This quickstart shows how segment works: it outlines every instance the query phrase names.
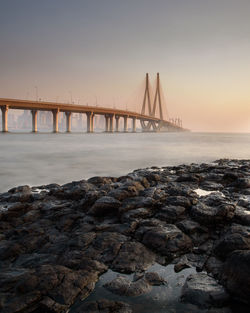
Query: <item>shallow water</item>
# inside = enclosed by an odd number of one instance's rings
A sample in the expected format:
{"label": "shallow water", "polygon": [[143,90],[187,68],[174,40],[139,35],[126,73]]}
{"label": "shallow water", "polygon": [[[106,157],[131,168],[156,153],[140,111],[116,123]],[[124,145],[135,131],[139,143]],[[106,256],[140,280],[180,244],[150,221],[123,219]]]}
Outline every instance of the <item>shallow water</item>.
{"label": "shallow water", "polygon": [[197,306],[185,303],[181,303],[179,300],[182,287],[187,277],[191,274],[197,271],[193,268],[185,269],[178,273],[174,273],[174,265],[162,266],[156,263],[147,270],[151,272],[156,272],[166,280],[168,284],[161,286],[153,286],[151,292],[135,297],[129,297],[116,295],[103,287],[103,285],[117,277],[117,275],[124,276],[130,280],[133,278],[133,274],[127,275],[114,272],[110,270],[101,276],[94,290],[87,299],[82,302],[78,301],[71,309],[69,313],[77,313],[82,312],[81,307],[82,303],[104,299],[126,302],[131,306],[133,313],[182,313],[187,311],[191,313],[204,312],[204,310],[199,309]]}
{"label": "shallow water", "polygon": [[97,133],[93,134],[79,133],[64,134],[42,133],[35,134],[29,133],[10,133],[6,134],[0,133],[0,192],[3,192],[14,186],[28,184],[34,186],[55,182],[61,184],[74,180],[78,180],[97,175],[112,175],[116,176],[126,174],[134,169],[153,166],[164,166],[195,162],[210,162],[219,158],[250,158],[250,134],[226,134],[204,133],[126,133],[113,134]]}

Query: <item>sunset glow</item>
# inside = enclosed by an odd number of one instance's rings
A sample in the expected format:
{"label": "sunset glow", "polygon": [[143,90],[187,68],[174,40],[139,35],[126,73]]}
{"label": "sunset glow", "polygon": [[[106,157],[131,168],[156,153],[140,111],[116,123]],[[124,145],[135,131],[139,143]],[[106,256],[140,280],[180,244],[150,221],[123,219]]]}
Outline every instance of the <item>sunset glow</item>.
{"label": "sunset glow", "polygon": [[139,108],[142,100],[137,92],[148,71],[153,82],[158,71],[161,76],[161,82],[166,98],[169,115],[182,118],[184,126],[194,131],[233,132],[250,132],[250,120],[250,4],[249,0],[188,0],[167,1],[161,0],[114,1],[80,0],[70,1],[60,0],[48,1],[18,0],[6,1],[1,2],[0,20],[1,28],[0,37],[1,41],[0,62],[1,66],[0,83],[0,98],[36,99],[36,92],[41,100],[67,102],[74,101],[75,103],[123,108],[127,105],[132,111],[135,100],[131,104],[129,99],[137,93]]}

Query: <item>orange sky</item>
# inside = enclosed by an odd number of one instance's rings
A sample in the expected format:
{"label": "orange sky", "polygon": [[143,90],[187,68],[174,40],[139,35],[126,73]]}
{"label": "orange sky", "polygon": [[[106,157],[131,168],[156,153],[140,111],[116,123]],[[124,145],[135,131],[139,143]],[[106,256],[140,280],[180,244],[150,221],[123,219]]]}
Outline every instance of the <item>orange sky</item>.
{"label": "orange sky", "polygon": [[160,71],[162,88],[164,89],[168,111],[171,117],[181,117],[184,126],[195,131],[234,132],[250,132],[250,0],[178,0],[174,1],[166,0],[135,0],[121,1],[109,0],[105,1],[75,0],[71,2],[63,0],[45,1],[24,0],[20,1],[14,0],[3,3],[0,14],[1,40],[0,63],[0,97],[36,99],[36,85],[39,98],[46,100],[68,101],[72,98],[74,102],[113,106],[133,109],[132,104],[133,96],[137,96],[136,110],[140,108],[139,90],[142,95],[142,82],[147,71],[150,75],[151,81],[155,80],[156,73]]}

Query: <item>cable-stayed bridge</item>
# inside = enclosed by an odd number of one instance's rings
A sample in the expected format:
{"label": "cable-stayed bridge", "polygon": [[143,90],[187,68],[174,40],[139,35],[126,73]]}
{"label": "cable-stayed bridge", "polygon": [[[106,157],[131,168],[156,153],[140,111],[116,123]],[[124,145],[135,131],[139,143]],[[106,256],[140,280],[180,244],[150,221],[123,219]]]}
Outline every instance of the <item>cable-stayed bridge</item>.
{"label": "cable-stayed bridge", "polygon": [[[60,112],[65,113],[66,123],[66,131],[71,133],[71,127],[72,113],[79,113],[86,114],[87,120],[87,132],[91,133],[95,131],[94,118],[95,115],[103,115],[105,118],[105,132],[117,132],[121,131],[126,132],[128,131],[128,119],[132,119],[132,132],[136,132],[137,128],[137,121],[140,121],[141,129],[144,132],[153,132],[164,131],[168,132],[187,131],[182,126],[182,121],[179,119],[169,119],[166,113],[164,114],[166,107],[164,106],[163,97],[161,90],[159,72],[157,76],[155,92],[153,96],[149,86],[149,77],[146,73],[144,94],[141,101],[141,112],[139,113],[132,110],[125,110],[98,106],[89,106],[42,101],[35,101],[15,99],[8,99],[0,98],[0,106],[2,113],[2,132],[8,132],[8,109],[30,110],[32,115],[32,132],[37,132],[38,128],[37,117],[38,111],[48,111],[52,112],[53,122],[53,132],[58,132],[58,117]],[[121,126],[120,120],[124,120]]]}

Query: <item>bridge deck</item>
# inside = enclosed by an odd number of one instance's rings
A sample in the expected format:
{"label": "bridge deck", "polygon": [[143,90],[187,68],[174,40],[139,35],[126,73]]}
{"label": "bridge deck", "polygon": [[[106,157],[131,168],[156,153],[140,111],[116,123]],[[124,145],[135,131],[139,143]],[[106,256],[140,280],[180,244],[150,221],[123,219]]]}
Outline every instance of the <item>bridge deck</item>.
{"label": "bridge deck", "polygon": [[162,120],[159,118],[142,114],[136,112],[118,109],[102,107],[71,104],[59,103],[54,102],[38,101],[25,100],[4,98],[0,98],[0,107],[7,107],[11,109],[30,110],[52,111],[78,113],[86,113],[84,114],[90,113],[100,115],[106,115],[122,117],[132,118],[143,121],[153,122],[160,123],[164,127],[170,127],[178,131],[184,130],[183,128],[170,122],[166,120]]}
{"label": "bridge deck", "polygon": [[[61,112],[84,113],[92,113],[100,115],[111,114],[109,115],[126,116],[129,118],[135,118],[141,120],[149,120],[158,122],[162,120],[158,118],[145,115],[137,113],[138,112],[129,111],[118,109],[93,106],[89,106],[70,104],[52,102],[38,101],[23,100],[15,99],[10,99],[0,98],[0,106],[7,106],[12,109],[31,110],[38,110],[47,111],[58,110]],[[167,121],[163,121],[161,122],[170,123]]]}

